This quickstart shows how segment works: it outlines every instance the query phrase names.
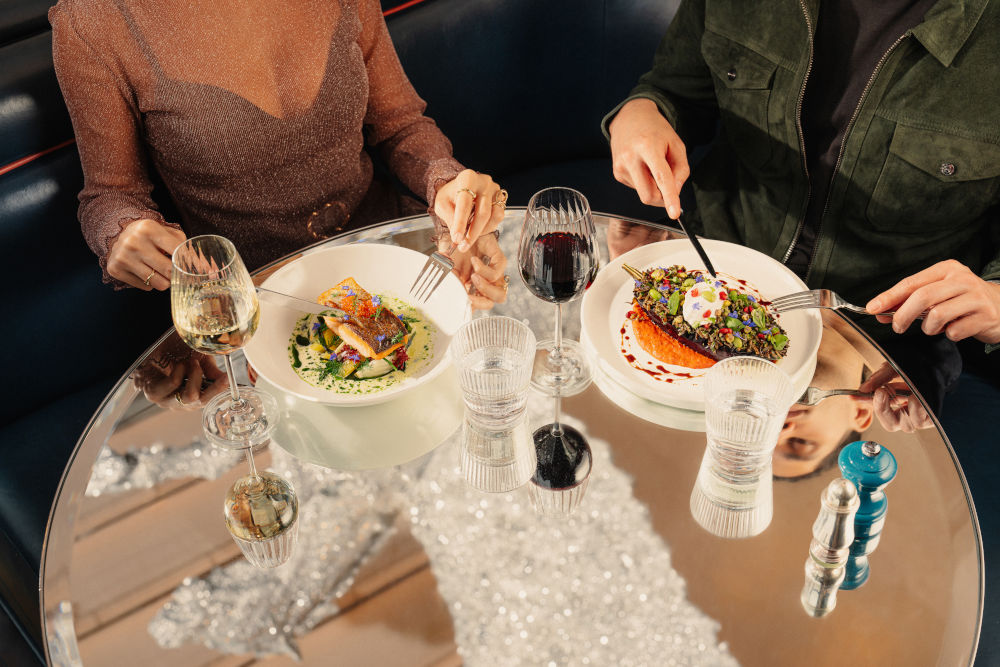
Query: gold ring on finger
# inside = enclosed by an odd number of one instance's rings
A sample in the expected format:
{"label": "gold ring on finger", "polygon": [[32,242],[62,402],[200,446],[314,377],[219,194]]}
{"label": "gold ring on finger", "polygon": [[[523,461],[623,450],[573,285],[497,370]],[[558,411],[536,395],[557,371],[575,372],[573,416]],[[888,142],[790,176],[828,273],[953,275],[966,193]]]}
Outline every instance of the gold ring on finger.
{"label": "gold ring on finger", "polygon": [[493,199],[492,205],[496,206],[498,205],[505,210],[508,197],[508,192],[504,189],[501,188],[496,194]]}
{"label": "gold ring on finger", "polygon": [[506,295],[509,289],[510,281],[510,276],[506,274],[505,273],[503,283],[503,287],[505,295]]}
{"label": "gold ring on finger", "polygon": [[477,198],[477,193],[473,190],[472,189],[467,187],[463,187],[458,189],[457,193],[465,192],[469,194],[475,199]]}
{"label": "gold ring on finger", "polygon": [[143,281],[146,286],[150,286],[150,281],[155,274],[156,276],[156,272],[154,269]]}
{"label": "gold ring on finger", "polygon": [[174,393],[174,397],[179,405],[185,408],[187,404],[184,402],[179,391]]}

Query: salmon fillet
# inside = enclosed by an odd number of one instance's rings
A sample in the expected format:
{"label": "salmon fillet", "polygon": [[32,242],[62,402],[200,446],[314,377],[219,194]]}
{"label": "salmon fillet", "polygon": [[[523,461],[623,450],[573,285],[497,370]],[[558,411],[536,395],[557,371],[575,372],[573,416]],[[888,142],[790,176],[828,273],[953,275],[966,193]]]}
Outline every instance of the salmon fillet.
{"label": "salmon fillet", "polygon": [[339,308],[347,313],[347,317],[324,317],[325,324],[348,344],[365,357],[372,359],[382,359],[407,343],[406,328],[401,320],[388,307],[381,307],[379,297],[374,297],[360,286],[354,278],[347,278],[334,287],[321,294],[317,300],[320,304]]}

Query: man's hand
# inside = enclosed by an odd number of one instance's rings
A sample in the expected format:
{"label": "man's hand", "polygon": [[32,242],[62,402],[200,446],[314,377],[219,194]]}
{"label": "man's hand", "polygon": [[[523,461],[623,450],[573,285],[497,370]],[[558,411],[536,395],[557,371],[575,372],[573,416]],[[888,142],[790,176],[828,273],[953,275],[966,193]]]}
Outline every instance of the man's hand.
{"label": "man's hand", "polygon": [[912,393],[907,385],[889,363],[885,362],[882,367],[873,373],[860,387],[860,391],[873,393],[872,401],[875,414],[881,425],[889,432],[900,431],[910,433],[933,426],[933,421],[921,403]]}
{"label": "man's hand", "polygon": [[902,280],[893,287],[872,299],[866,306],[869,313],[877,313],[893,309],[897,310],[893,316],[880,317],[879,321],[886,323],[891,322],[896,333],[902,333],[915,321],[921,312],[928,311],[921,328],[928,336],[944,332],[949,339],[956,341],[971,337],[986,343],[1000,343],[1000,285],[986,282],[964,265],[954,260],[945,260]]}
{"label": "man's hand", "polygon": [[677,219],[681,212],[679,192],[690,174],[684,143],[660,112],[655,103],[648,99],[634,99],[623,106],[608,127],[613,160],[613,173],[616,180],[635,189],[644,204],[665,207],[670,218]]}

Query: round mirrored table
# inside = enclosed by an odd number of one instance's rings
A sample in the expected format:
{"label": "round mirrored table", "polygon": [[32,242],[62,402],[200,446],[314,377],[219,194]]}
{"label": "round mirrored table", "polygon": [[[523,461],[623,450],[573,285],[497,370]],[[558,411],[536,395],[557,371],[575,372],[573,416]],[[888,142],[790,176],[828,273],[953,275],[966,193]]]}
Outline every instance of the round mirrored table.
{"label": "round mirrored table", "polygon": [[[225,528],[222,509],[226,488],[246,470],[241,454],[214,449],[200,434],[200,411],[151,404],[132,379],[179,341],[169,332],[126,373],[95,414],[65,471],[46,534],[40,590],[48,657],[54,665],[288,665],[516,665],[729,665],[969,665],[974,659],[982,615],[984,556],[974,506],[954,452],[937,423],[913,433],[889,432],[848,397],[831,398],[798,416],[810,419],[811,435],[792,439],[785,430],[775,458],[774,518],[764,534],[749,539],[721,540],[702,529],[692,517],[688,504],[706,442],[702,414],[673,409],[627,390],[596,365],[595,382],[581,394],[561,399],[565,421],[586,435],[593,450],[594,469],[583,502],[571,517],[536,516],[524,488],[509,493],[485,494],[465,483],[458,470],[464,412],[453,368],[412,393],[376,407],[336,408],[300,401],[261,381],[280,397],[282,422],[257,462],[292,479],[300,498],[299,537],[292,560],[271,571],[249,567]],[[876,441],[896,455],[899,473],[886,491],[890,508],[867,583],[855,590],[840,590],[834,611],[819,619],[805,612],[800,597],[821,491],[840,474],[834,462],[841,445],[854,438]],[[825,311],[815,385],[862,377],[889,360],[855,325],[835,312]],[[511,208],[500,239],[512,278],[508,299],[492,311],[527,321],[540,339],[550,336],[555,309],[531,295],[518,277],[516,252],[523,211]],[[396,220],[316,244],[296,256],[350,243],[392,244],[430,253],[432,226],[428,217]],[[639,222],[596,214],[603,263],[631,248],[678,235]],[[551,420],[553,398],[530,396],[526,427],[533,430]],[[579,300],[564,307],[564,334],[580,340]],[[294,256],[255,272],[261,280]],[[247,382],[245,360],[234,358]]]}

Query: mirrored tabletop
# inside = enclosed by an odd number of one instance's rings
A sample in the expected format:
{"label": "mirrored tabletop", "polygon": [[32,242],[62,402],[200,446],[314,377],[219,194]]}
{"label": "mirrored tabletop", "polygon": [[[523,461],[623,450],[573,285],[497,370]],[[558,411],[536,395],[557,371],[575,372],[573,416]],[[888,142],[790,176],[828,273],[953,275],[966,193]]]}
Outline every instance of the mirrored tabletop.
{"label": "mirrored tabletop", "polygon": [[[773,520],[761,535],[725,540],[704,530],[691,515],[691,495],[706,446],[704,413],[641,391],[589,346],[595,381],[581,393],[559,399],[563,422],[583,434],[592,449],[593,468],[580,505],[570,516],[539,516],[525,488],[486,494],[464,480],[460,461],[469,430],[454,367],[395,399],[371,406],[331,406],[297,397],[249,369],[242,351],[233,354],[238,379],[274,394],[282,413],[269,444],[256,453],[256,465],[290,479],[299,498],[298,537],[291,559],[275,569],[253,568],[227,532],[222,509],[228,487],[247,471],[243,454],[214,447],[203,437],[200,410],[171,399],[151,401],[141,379],[150,372],[169,374],[184,345],[171,330],[146,352],[113,389],[82,436],[63,478],[46,535],[40,596],[49,660],[56,665],[496,665],[842,665],[846,664],[971,665],[976,651],[983,604],[983,552],[975,510],[958,461],[937,421],[912,433],[887,430],[863,400],[842,395],[791,410],[774,455]],[[836,592],[836,607],[819,619],[800,600],[823,489],[840,476],[836,454],[854,440],[875,441],[895,456],[899,471],[885,491],[889,507],[863,586]],[[836,311],[820,311],[822,333],[809,386],[853,389],[890,360],[853,322]],[[517,254],[524,209],[510,208],[499,239],[511,278],[507,300],[490,311],[526,322],[540,340],[551,336],[556,308],[530,294],[519,276]],[[308,255],[351,244],[390,245],[431,253],[433,225],[426,216],[388,222],[320,243],[254,273],[257,282]],[[610,215],[594,214],[602,267],[626,252],[681,235],[675,231]],[[520,437],[551,421],[556,399],[532,392]],[[578,299],[563,306],[563,335],[571,340],[587,339]],[[624,322],[628,301],[612,304],[604,324]]]}

